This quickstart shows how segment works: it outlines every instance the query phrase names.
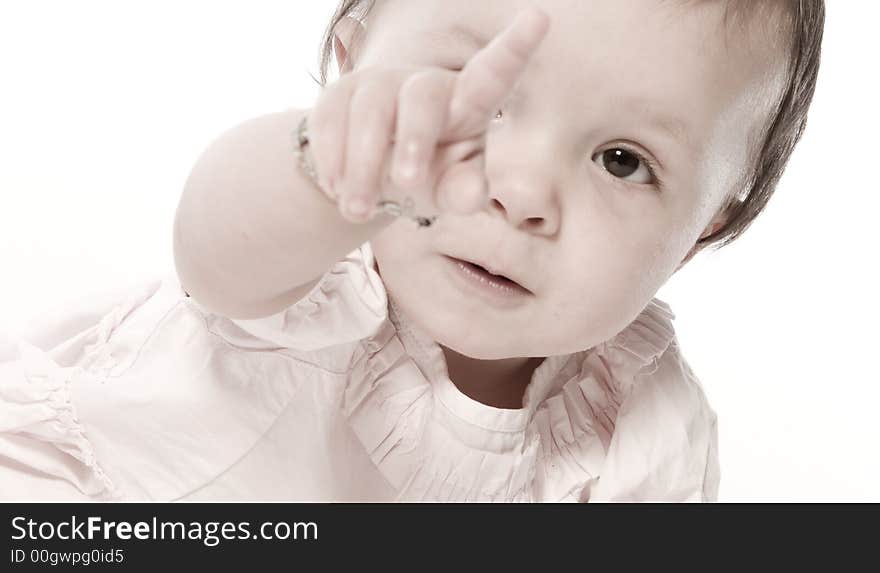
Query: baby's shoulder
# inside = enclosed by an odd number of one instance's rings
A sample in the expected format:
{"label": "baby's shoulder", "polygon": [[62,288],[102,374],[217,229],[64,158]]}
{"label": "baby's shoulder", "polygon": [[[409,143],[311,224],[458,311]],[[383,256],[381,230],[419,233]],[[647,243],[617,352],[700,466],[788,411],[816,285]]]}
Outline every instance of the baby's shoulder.
{"label": "baby's shoulder", "polygon": [[630,391],[622,402],[615,422],[614,435],[608,451],[601,482],[594,493],[595,500],[618,501],[713,501],[717,499],[720,476],[718,453],[717,415],[710,404],[703,386],[683,355],[677,339],[673,338],[663,353],[636,377]]}
{"label": "baby's shoulder", "polygon": [[659,393],[666,399],[672,399],[682,407],[683,411],[704,415],[710,418],[714,418],[715,414],[710,405],[704,385],[683,353],[681,345],[677,337],[673,337],[665,351],[660,355],[653,368],[645,371],[638,385],[644,386],[645,390],[653,394]]}

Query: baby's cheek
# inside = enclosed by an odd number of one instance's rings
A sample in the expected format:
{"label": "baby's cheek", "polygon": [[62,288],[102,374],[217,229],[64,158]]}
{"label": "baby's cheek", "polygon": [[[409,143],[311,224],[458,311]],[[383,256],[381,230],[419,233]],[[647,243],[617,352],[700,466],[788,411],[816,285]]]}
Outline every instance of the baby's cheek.
{"label": "baby's cheek", "polygon": [[639,314],[673,273],[676,266],[675,245],[678,241],[672,240],[668,237],[654,237],[652,241],[643,236],[641,241],[633,244],[614,253],[615,261],[613,265],[609,265],[605,276],[606,280],[603,286],[605,302],[609,315],[607,319],[610,328],[616,332],[620,330]]}
{"label": "baby's cheek", "polygon": [[591,257],[579,265],[569,267],[573,270],[558,279],[560,307],[564,310],[559,319],[577,323],[581,329],[588,325],[592,336],[600,338],[606,334],[613,335],[639,304],[644,282],[640,259],[634,259],[629,252],[609,248],[599,255]]}
{"label": "baby's cheek", "polygon": [[643,225],[635,254],[639,260],[638,266],[642,269],[645,281],[661,286],[674,274],[675,270],[699,237],[699,230],[701,226],[701,219],[711,206],[690,201],[672,205],[665,211]]}

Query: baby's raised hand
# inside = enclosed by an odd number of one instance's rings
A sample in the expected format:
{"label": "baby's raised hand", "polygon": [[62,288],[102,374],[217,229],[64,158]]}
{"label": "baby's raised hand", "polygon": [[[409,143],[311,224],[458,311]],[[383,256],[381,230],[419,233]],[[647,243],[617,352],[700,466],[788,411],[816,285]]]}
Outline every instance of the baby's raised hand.
{"label": "baby's raised hand", "polygon": [[[484,155],[486,131],[497,110],[513,88],[538,44],[544,39],[550,20],[540,9],[528,8],[521,12],[510,25],[470,59],[460,71],[434,67],[388,68],[373,66],[346,74],[325,89],[309,114],[309,144],[320,185],[338,197],[342,215],[355,222],[370,220],[378,202],[383,199],[399,200],[404,192],[411,192],[417,214],[429,215],[447,210],[468,214],[485,206]],[[364,207],[359,215],[352,207],[359,202]]]}

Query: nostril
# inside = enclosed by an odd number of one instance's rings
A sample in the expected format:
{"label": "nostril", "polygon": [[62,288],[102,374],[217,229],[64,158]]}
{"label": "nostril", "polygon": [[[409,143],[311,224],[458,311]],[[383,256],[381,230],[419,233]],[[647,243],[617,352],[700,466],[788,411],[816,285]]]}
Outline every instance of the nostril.
{"label": "nostril", "polygon": [[505,211],[505,209],[503,205],[497,198],[491,197],[489,199],[489,204],[498,207],[501,211]]}
{"label": "nostril", "polygon": [[479,155],[479,154],[483,152],[483,149],[479,148],[475,149],[470,152],[459,161],[463,163],[468,161]]}

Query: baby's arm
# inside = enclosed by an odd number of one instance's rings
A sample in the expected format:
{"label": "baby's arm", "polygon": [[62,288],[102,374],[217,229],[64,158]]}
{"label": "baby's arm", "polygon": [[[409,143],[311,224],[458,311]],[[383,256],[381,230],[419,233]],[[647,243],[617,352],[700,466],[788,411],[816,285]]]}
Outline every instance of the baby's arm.
{"label": "baby's arm", "polygon": [[[174,225],[174,254],[182,288],[207,308],[232,318],[258,318],[279,312],[304,297],[331,266],[396,219],[383,211],[347,218],[299,168],[292,149],[292,137],[305,111],[287,111],[254,118],[227,131],[202,154],[187,180]],[[440,210],[435,193],[448,198],[443,202],[465,213],[484,206],[486,197],[482,158],[486,132],[497,107],[503,103],[549,28],[549,17],[536,8],[526,9],[457,72],[434,66],[405,66],[393,69],[374,65],[345,75],[322,93],[314,109],[309,111],[309,149],[313,151],[318,173],[329,177],[325,183],[348,204],[352,198],[374,206],[389,186],[415,192]],[[405,155],[411,155],[416,170],[394,169],[393,181],[389,181],[392,146],[398,167],[406,167]],[[456,200],[474,197],[476,189],[480,202]]]}
{"label": "baby's arm", "polygon": [[349,222],[299,169],[292,148],[291,139],[305,110],[288,110],[251,119],[223,133],[199,158],[186,181],[174,222],[174,253],[176,269],[183,289],[209,310],[234,318],[259,318],[282,310],[306,295],[332,264],[366,241],[395,218],[383,213],[363,224]]}

